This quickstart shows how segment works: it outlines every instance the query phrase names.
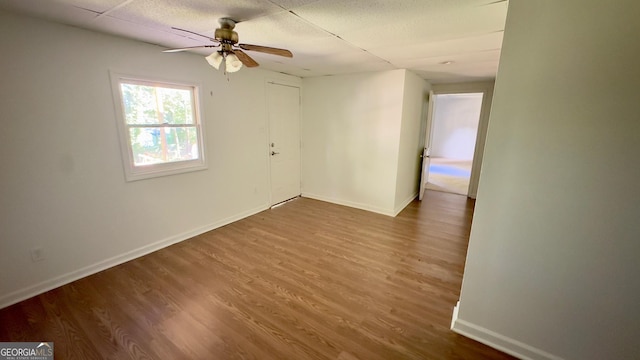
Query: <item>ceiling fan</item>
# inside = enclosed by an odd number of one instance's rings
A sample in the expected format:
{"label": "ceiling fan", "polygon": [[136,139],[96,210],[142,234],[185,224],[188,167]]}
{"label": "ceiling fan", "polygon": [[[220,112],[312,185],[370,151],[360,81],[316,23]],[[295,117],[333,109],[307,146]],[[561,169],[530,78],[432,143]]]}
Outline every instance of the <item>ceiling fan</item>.
{"label": "ceiling fan", "polygon": [[192,32],[184,29],[174,28],[174,29],[191,33],[207,38],[215,44],[165,50],[162,52],[177,52],[200,48],[221,48],[205,58],[210,65],[219,70],[221,63],[225,62],[225,72],[237,72],[243,65],[249,67],[257,67],[259,64],[247,54],[243,50],[260,52],[275,55],[292,58],[293,54],[289,50],[264,46],[247,44],[238,44],[239,38],[237,32],[233,31],[237,22],[230,18],[221,18],[219,21],[220,27],[215,30],[214,38]]}

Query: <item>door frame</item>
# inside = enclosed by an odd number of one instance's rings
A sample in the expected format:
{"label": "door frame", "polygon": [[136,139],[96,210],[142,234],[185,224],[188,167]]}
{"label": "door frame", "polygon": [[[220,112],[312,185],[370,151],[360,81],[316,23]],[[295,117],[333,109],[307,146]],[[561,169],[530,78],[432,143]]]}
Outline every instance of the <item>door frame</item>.
{"label": "door frame", "polygon": [[267,182],[269,193],[268,207],[274,206],[273,201],[272,183],[271,174],[271,157],[270,153],[271,149],[270,145],[271,143],[269,105],[269,85],[278,85],[298,88],[300,99],[298,114],[298,120],[300,128],[299,136],[298,140],[300,145],[299,171],[300,171],[300,195],[302,192],[302,173],[301,175],[302,167],[302,149],[301,145],[302,141],[301,123],[302,107],[302,84],[301,82],[272,78],[266,78],[264,83],[265,99],[265,148],[265,159],[267,166]]}
{"label": "door frame", "polygon": [[426,111],[426,116],[424,129],[422,137],[422,143],[421,166],[419,184],[418,200],[422,201],[424,197],[429,176],[431,149],[433,134],[433,123],[435,111],[435,93],[430,89],[427,96]]}
{"label": "door frame", "polygon": [[483,93],[483,96],[477,133],[468,192],[468,197],[475,199],[477,195],[480,174],[482,165],[484,148],[485,144],[491,108],[494,86],[495,81],[487,81],[485,82],[470,82],[466,83],[436,84],[432,85],[432,90],[435,95],[448,94],[479,93]]}

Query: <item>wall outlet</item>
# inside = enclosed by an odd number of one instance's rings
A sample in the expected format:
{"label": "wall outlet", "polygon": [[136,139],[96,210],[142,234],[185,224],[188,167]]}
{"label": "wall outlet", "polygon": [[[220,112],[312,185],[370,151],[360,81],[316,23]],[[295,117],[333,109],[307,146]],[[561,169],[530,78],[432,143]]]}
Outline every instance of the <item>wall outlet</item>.
{"label": "wall outlet", "polygon": [[44,260],[44,250],[40,247],[35,247],[37,248],[32,248],[30,252],[31,256],[33,262],[38,262]]}

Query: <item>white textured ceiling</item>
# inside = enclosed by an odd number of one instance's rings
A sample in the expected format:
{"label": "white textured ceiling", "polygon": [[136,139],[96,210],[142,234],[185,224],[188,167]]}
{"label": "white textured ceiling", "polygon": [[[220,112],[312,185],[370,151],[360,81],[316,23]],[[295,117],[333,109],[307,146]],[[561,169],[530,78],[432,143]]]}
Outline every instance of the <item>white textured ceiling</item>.
{"label": "white textured ceiling", "polygon": [[[177,27],[212,37],[220,17],[230,17],[240,22],[235,26],[241,42],[290,49],[295,56],[291,59],[248,51],[264,68],[304,77],[406,68],[435,83],[442,82],[484,80],[495,77],[497,69],[507,8],[507,0],[0,0],[1,8],[76,26],[135,39],[169,48],[203,45],[211,43],[203,37],[171,29]],[[210,53],[211,49],[198,51],[201,55]],[[173,56],[159,52],[159,56]]]}

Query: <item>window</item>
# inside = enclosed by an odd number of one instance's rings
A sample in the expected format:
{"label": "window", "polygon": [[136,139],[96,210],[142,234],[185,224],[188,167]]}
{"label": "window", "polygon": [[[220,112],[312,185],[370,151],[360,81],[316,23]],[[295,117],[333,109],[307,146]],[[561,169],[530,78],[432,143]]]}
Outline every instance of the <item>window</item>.
{"label": "window", "polygon": [[117,105],[116,114],[126,177],[128,181],[205,169],[202,123],[199,118],[198,91],[197,85],[161,82],[112,74],[112,84]]}

